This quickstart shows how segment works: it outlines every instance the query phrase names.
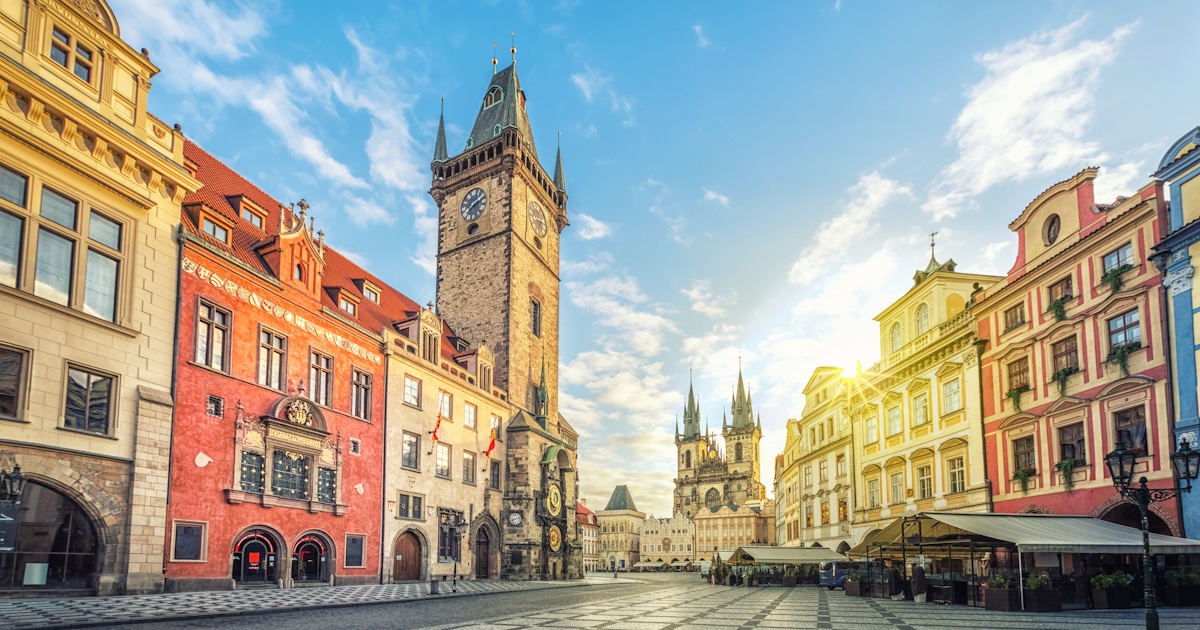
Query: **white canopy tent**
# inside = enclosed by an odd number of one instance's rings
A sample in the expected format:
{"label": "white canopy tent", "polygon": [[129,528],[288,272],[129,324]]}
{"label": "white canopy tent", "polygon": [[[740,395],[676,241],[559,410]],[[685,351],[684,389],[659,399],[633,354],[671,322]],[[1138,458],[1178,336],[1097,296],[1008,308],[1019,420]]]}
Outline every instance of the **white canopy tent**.
{"label": "white canopy tent", "polygon": [[813,564],[836,561],[848,561],[847,557],[830,549],[819,547],[787,547],[765,546],[743,546],[731,552],[731,558],[725,562],[736,565],[764,564],[769,565],[790,565]]}

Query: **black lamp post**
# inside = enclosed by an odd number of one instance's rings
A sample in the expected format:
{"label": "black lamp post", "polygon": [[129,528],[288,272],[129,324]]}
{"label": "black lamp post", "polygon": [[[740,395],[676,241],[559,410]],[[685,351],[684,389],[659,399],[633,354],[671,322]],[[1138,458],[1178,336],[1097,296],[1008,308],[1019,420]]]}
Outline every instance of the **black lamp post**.
{"label": "black lamp post", "polygon": [[457,567],[460,556],[461,558],[462,539],[466,532],[467,521],[462,518],[461,514],[456,514],[452,517],[454,518],[455,534],[457,545],[454,556],[454,564],[452,584],[452,592],[456,592],[457,588]]}
{"label": "black lamp post", "polygon": [[26,484],[26,477],[21,473],[19,465],[14,464],[12,471],[0,471],[0,502],[9,503],[18,503],[21,495]]}
{"label": "black lamp post", "polygon": [[1159,630],[1159,622],[1156,604],[1155,567],[1153,563],[1149,540],[1148,508],[1150,504],[1174,498],[1181,493],[1190,493],[1193,481],[1200,473],[1200,451],[1192,450],[1186,439],[1181,441],[1179,448],[1170,458],[1177,483],[1174,487],[1149,489],[1145,475],[1139,478],[1137,487],[1131,487],[1136,462],[1147,453],[1143,450],[1127,450],[1123,442],[1118,442],[1116,449],[1105,456],[1105,461],[1119,495],[1136,503],[1140,512],[1143,544],[1144,592],[1143,596],[1147,630]]}
{"label": "black lamp post", "polygon": [[14,551],[16,547],[17,525],[17,507],[27,479],[22,474],[18,465],[14,464],[13,471],[0,470],[0,551]]}

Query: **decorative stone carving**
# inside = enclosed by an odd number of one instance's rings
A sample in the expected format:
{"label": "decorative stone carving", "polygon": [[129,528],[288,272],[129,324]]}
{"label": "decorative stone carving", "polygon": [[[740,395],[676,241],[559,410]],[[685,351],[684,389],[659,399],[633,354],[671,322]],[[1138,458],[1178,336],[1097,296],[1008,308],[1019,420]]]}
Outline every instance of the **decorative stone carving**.
{"label": "decorative stone carving", "polygon": [[1194,269],[1190,266],[1178,271],[1174,271],[1168,274],[1164,280],[1164,284],[1168,287],[1172,296],[1176,296],[1185,291],[1191,290],[1192,286],[1192,279],[1194,275]]}

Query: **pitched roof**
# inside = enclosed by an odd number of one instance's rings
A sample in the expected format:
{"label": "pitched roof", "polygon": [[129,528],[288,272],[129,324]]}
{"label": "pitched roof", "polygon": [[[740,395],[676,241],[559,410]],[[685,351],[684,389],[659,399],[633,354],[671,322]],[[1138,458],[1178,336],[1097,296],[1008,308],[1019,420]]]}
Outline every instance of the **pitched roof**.
{"label": "pitched roof", "polygon": [[626,485],[616,486],[605,508],[605,511],[616,510],[624,510],[637,511],[628,489]]}
{"label": "pitched roof", "polygon": [[[517,74],[515,63],[513,64],[493,75],[469,138],[477,146],[499,135],[495,131],[497,125],[501,130],[511,127],[516,128],[536,161],[537,153],[524,103],[524,97]],[[489,106],[486,103],[486,95],[494,88],[499,88],[501,97],[499,101]]]}

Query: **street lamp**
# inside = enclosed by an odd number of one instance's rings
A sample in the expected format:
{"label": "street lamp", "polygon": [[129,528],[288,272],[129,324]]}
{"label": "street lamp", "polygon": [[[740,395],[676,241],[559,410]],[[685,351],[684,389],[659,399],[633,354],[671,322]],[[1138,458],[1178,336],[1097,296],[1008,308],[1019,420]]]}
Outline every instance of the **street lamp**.
{"label": "street lamp", "polygon": [[18,503],[21,495],[26,484],[26,477],[21,473],[19,465],[14,464],[12,471],[0,471],[0,502],[7,503]]}
{"label": "street lamp", "polygon": [[17,525],[17,507],[27,479],[21,474],[19,466],[14,464],[13,471],[0,470],[0,551],[14,551],[16,547]]}
{"label": "street lamp", "polygon": [[1123,442],[1118,442],[1116,449],[1105,456],[1105,462],[1112,478],[1114,486],[1120,496],[1136,503],[1140,512],[1143,544],[1144,592],[1143,596],[1147,630],[1158,630],[1159,622],[1156,603],[1155,569],[1152,559],[1149,541],[1148,509],[1150,504],[1173,498],[1182,493],[1190,493],[1193,481],[1200,473],[1200,451],[1193,450],[1184,438],[1177,451],[1170,458],[1178,484],[1173,487],[1149,489],[1145,475],[1139,478],[1137,487],[1131,487],[1137,459],[1146,455],[1145,450],[1127,450]]}
{"label": "street lamp", "polygon": [[462,539],[466,532],[467,521],[459,513],[453,515],[454,520],[455,534],[457,545],[454,556],[454,565],[452,583],[452,592],[457,592],[457,567],[460,556],[461,558],[462,543]]}

